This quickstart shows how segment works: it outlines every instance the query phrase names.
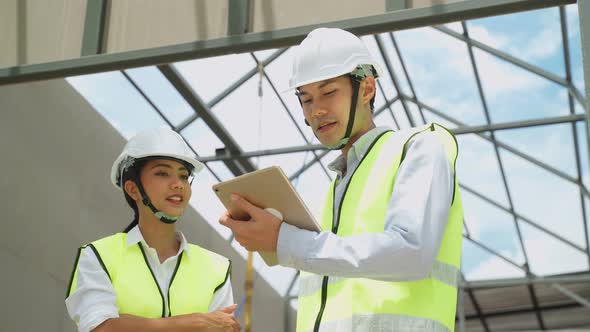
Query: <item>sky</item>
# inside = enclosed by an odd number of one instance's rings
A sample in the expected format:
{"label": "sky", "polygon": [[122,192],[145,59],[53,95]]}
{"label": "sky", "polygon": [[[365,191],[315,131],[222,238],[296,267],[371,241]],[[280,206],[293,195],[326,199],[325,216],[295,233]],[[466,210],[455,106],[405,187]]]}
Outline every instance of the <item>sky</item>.
{"label": "sky", "polygon": [[[465,232],[473,241],[463,239],[462,269],[467,281],[525,276],[521,266],[527,258],[532,273],[544,276],[588,270],[588,262],[579,189],[572,182],[546,170],[552,167],[571,179],[579,176],[575,148],[577,142],[583,184],[590,189],[587,137],[584,123],[495,131],[494,138],[547,166],[540,167],[503,148],[497,148],[488,139],[491,133],[458,135],[459,157],[457,164],[465,215]],[[467,44],[434,28],[428,27],[361,38],[385,69],[376,38],[381,42],[399,81],[402,93],[413,97],[412,87],[419,101],[453,119],[444,119],[423,109],[426,122],[435,121],[452,128],[462,125],[479,126],[489,123],[477,86]],[[303,122],[303,116],[298,102],[292,93],[280,93],[287,88],[292,50],[288,50],[264,68],[267,78],[256,75],[210,108],[245,152],[319,143]],[[491,123],[501,123],[569,115],[567,88],[473,47],[473,53]],[[566,77],[558,8],[533,11],[468,21],[466,25],[471,38],[561,78]],[[106,119],[126,138],[143,129],[167,124],[120,72],[109,72],[68,78],[68,82]],[[259,51],[181,62],[173,65],[207,104],[216,99],[223,90],[257,66],[254,57],[262,61],[278,50]],[[156,68],[146,67],[125,71],[174,125],[181,123],[194,112]],[[194,181],[192,204],[220,234],[229,240],[230,232],[216,222],[224,209],[210,189],[213,184],[233,176],[222,162],[212,162]],[[323,167],[317,163],[292,182],[312,211],[319,213],[325,192],[316,188],[326,188],[334,175],[324,167],[338,155],[335,151],[322,158]],[[573,84],[583,95],[584,89],[577,5],[568,5],[566,11]],[[212,156],[223,144],[200,118],[180,132],[200,157]],[[259,168],[279,164],[289,176],[314,158],[311,151],[250,159]],[[279,267],[267,268],[256,255],[255,268],[279,293],[285,295],[295,270]],[[411,127],[401,102],[397,101],[375,118],[376,123],[396,129]],[[376,98],[376,109],[398,95],[391,79],[387,74],[379,80],[382,88]],[[408,100],[407,105],[412,118],[421,123],[420,108]],[[410,79],[406,76],[393,44],[393,39],[398,46]],[[463,34],[462,24],[454,23],[445,27]],[[583,107],[574,99],[576,113],[583,113]],[[233,241],[233,247],[245,257],[246,252]],[[482,245],[501,255],[503,259],[483,249]],[[586,215],[590,209],[590,201],[586,198]],[[512,209],[519,215],[516,219],[509,213]],[[561,241],[547,232],[560,236]]]}

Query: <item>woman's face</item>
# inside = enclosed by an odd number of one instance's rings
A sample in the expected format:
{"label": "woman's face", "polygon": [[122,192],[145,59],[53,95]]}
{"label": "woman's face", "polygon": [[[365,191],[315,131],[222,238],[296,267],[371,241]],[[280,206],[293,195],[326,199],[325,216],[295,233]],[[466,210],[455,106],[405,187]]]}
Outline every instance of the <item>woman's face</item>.
{"label": "woman's face", "polygon": [[155,207],[162,212],[171,216],[181,216],[189,202],[192,192],[190,182],[190,173],[184,164],[176,161],[163,159],[148,160],[141,170],[140,175],[141,182],[144,188],[146,193]]}

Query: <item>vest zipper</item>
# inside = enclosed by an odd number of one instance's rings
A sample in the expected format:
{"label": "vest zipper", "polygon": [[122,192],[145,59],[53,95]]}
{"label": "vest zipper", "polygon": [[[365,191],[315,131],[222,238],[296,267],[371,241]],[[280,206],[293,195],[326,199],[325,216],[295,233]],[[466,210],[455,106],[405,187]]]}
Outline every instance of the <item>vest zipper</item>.
{"label": "vest zipper", "polygon": [[[346,194],[356,172],[359,168],[364,160],[370,153],[375,144],[380,140],[382,136],[391,131],[392,130],[387,130],[381,134],[373,141],[365,154],[358,164],[356,168],[353,172],[348,183],[347,184],[341,199],[338,211],[338,223],[334,225],[334,218],[332,221],[333,225],[332,230],[333,234],[337,234],[343,204]],[[323,276],[322,284],[322,288],[321,301],[320,307],[314,326],[314,332],[319,332],[319,329],[324,310],[327,302],[328,280],[329,276]],[[333,201],[335,201],[336,185],[337,187],[338,178],[337,178],[334,185],[333,192]]]}

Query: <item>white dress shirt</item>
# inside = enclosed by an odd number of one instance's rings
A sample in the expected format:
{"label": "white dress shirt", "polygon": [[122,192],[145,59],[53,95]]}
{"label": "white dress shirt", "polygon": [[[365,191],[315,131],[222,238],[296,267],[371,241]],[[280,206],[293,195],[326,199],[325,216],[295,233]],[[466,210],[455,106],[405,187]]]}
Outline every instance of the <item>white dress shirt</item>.
{"label": "white dress shirt", "polygon": [[[436,137],[434,133],[425,132],[413,137],[408,143],[406,157],[400,165],[386,213],[383,233],[361,234],[345,237],[340,237],[329,230],[318,233],[297,228],[287,223],[282,223],[279,234],[277,253],[280,264],[320,275],[347,277],[359,277],[390,281],[406,281],[426,278],[431,269],[438,252],[448,217],[453,195],[454,177],[452,166],[445,153],[443,145]],[[335,207],[339,204],[347,184],[373,141],[389,128],[379,127],[371,130],[354,143],[346,158],[341,155],[328,167],[338,173],[338,181],[336,187]]]}
{"label": "white dress shirt", "polygon": [[[95,254],[88,246],[82,251],[79,261],[78,269],[77,288],[65,301],[68,313],[77,324],[80,332],[89,332],[109,318],[119,318],[119,310],[116,304],[116,294],[109,278],[101,266]],[[167,294],[169,284],[177,262],[178,257],[184,250],[190,257],[190,250],[185,237],[181,232],[176,232],[176,237],[180,242],[180,247],[177,254],[160,263],[156,250],[148,246],[144,239],[138,226],[128,231],[127,240],[128,247],[140,243],[144,249],[149,265],[155,276],[163,294]],[[209,307],[210,312],[220,309],[233,304],[233,295],[229,275],[224,285],[215,292]],[[167,297],[164,297],[166,314],[168,309]]]}

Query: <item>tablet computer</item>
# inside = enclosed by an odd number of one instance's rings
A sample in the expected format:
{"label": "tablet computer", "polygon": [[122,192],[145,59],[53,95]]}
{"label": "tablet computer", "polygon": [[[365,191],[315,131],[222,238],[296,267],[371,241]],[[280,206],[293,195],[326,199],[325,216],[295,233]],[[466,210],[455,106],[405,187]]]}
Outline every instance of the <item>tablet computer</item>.
{"label": "tablet computer", "polygon": [[[234,219],[241,220],[249,220],[248,214],[235,206],[230,199],[231,194],[235,193],[241,196],[253,204],[263,209],[273,209],[279,212],[283,221],[300,228],[318,232],[321,231],[321,227],[291,184],[288,178],[279,166],[273,166],[248,173],[220,183],[213,185],[213,190]],[[264,253],[260,253],[266,264],[270,266],[279,264],[275,253]]]}

